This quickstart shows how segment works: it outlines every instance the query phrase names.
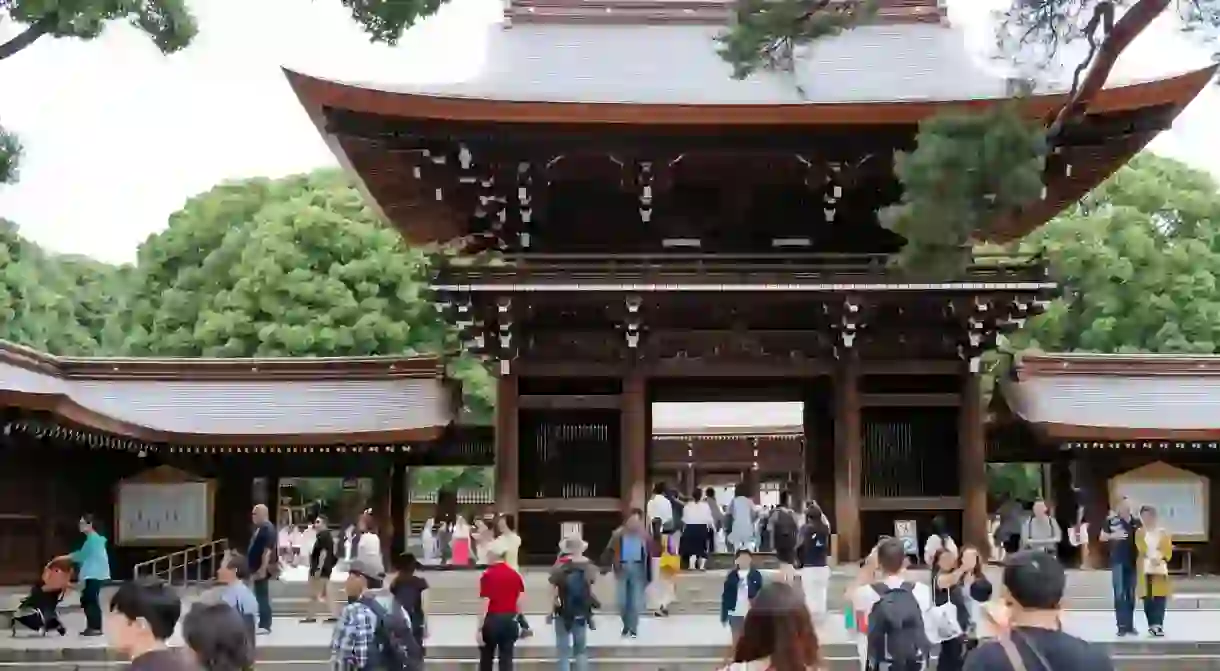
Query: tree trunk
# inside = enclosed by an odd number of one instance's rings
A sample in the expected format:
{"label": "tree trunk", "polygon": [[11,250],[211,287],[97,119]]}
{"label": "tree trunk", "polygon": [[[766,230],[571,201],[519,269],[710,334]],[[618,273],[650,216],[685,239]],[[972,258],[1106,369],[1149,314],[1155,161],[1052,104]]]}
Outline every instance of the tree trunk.
{"label": "tree trunk", "polygon": [[1099,48],[1095,59],[1073,97],[1064,105],[1049,129],[1048,137],[1053,141],[1065,126],[1085,114],[1092,99],[1103,87],[1121,53],[1161,14],[1168,8],[1171,0],[1138,0],[1116,23]]}
{"label": "tree trunk", "polygon": [[51,30],[55,23],[55,17],[52,15],[30,24],[20,33],[8,41],[0,44],[0,61],[19,52],[32,44]]}

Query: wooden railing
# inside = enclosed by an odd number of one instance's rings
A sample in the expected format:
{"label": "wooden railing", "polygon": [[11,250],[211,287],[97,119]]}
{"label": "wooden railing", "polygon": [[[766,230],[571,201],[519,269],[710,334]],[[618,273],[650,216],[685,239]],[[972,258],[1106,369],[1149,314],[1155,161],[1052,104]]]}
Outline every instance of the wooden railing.
{"label": "wooden railing", "polygon": [[214,578],[216,570],[224,560],[229,550],[229,539],[219,539],[214,541],[164,555],[136,564],[133,570],[133,577],[137,579],[148,578],[157,578],[173,584],[185,585],[205,582]]}

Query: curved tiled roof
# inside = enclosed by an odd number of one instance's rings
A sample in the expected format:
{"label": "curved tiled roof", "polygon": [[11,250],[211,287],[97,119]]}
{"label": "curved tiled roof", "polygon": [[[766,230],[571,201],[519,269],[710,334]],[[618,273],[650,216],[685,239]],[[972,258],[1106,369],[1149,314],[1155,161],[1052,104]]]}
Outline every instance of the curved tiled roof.
{"label": "curved tiled roof", "polygon": [[0,405],[52,412],[68,423],[150,443],[201,444],[350,444],[434,440],[451,422],[456,406],[456,393],[443,379],[443,365],[437,357],[389,357],[229,359],[77,358],[54,357],[0,340]]}

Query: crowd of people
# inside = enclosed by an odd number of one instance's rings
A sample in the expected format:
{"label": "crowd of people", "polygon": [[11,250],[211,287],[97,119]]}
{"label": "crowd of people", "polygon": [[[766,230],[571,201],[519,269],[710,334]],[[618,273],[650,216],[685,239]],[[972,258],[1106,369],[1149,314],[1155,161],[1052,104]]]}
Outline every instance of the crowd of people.
{"label": "crowd of people", "polygon": [[[674,595],[674,576],[681,567],[706,571],[709,539],[727,528],[735,563],[725,574],[718,616],[734,637],[731,671],[818,671],[820,662],[817,627],[826,617],[831,530],[816,503],[797,514],[783,497],[771,512],[769,541],[781,568],[770,580],[754,564],[757,535],[735,534],[740,522],[756,527],[760,508],[734,502],[724,511],[703,493],[675,502],[671,492],[658,486],[646,510],[633,509],[613,535],[596,563],[587,556],[588,544],[578,537],[564,537],[547,578],[553,606],[546,622],[554,628],[560,671],[589,669],[588,632],[597,626],[596,612],[602,608],[593,588],[605,571],[614,579],[621,636],[636,639],[651,597],[653,616],[666,617]],[[930,667],[934,647],[939,671],[1047,671],[1066,667],[1102,671],[1114,668],[1104,653],[1063,632],[1059,614],[1067,577],[1052,542],[1059,530],[1040,501],[1018,532],[1019,544],[1005,556],[1001,583],[994,587],[984,571],[989,556],[982,549],[957,543],[938,519],[922,551],[931,573],[925,583],[911,577],[912,550],[902,540],[884,536],[862,563],[847,595],[846,628],[855,633],[862,666],[867,671],[917,671]],[[277,573],[276,531],[262,505],[252,509],[253,532],[246,554],[229,553],[216,572],[218,588],[182,617],[181,598],[170,586],[154,581],[126,582],[113,596],[104,622],[98,594],[110,571],[105,541],[88,515],[79,520],[85,540],[78,551],[51,560],[28,600],[37,606],[18,612],[13,625],[66,633],[54,610],[74,571],[81,581],[87,636],[107,634],[115,650],[133,659],[132,669],[243,671],[252,668],[257,637],[270,631],[272,620],[268,583]],[[332,623],[331,667],[339,671],[421,668],[428,633],[425,595],[428,585],[413,554],[401,555],[387,573],[372,517],[366,510],[344,552],[339,550],[324,518],[315,519],[308,566],[317,610],[303,621],[316,623],[319,611]],[[1109,546],[1119,636],[1134,635],[1134,603],[1142,598],[1149,635],[1163,636],[1172,540],[1149,505],[1135,513],[1124,499],[1108,517],[1099,535]],[[513,669],[515,644],[531,632],[520,605],[525,588],[518,557],[521,543],[511,514],[489,519],[478,551],[487,566],[478,579],[483,606],[475,629],[482,671]],[[344,606],[336,611],[327,587],[338,563],[345,563]],[[169,650],[165,643],[179,625],[190,656]]]}

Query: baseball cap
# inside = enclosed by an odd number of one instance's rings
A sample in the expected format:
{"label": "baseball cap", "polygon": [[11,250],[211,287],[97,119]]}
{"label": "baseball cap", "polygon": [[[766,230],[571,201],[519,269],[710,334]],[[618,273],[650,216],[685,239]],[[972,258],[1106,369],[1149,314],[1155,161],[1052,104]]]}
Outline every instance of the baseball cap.
{"label": "baseball cap", "polygon": [[369,558],[356,558],[351,561],[348,570],[349,573],[359,575],[368,580],[371,587],[379,586],[385,574],[384,568],[380,560]]}

